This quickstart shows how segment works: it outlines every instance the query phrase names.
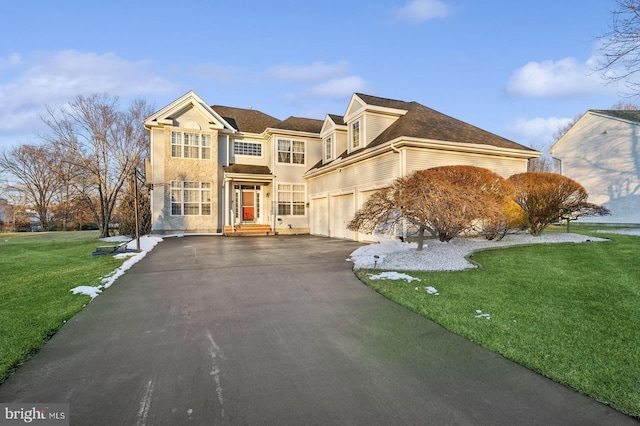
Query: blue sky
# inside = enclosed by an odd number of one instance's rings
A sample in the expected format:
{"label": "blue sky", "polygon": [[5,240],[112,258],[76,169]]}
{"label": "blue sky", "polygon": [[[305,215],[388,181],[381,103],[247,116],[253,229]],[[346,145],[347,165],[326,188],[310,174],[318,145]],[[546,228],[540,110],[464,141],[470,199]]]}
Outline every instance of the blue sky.
{"label": "blue sky", "polygon": [[122,1],[99,2],[68,0],[52,1],[36,0],[3,4],[3,23],[0,29],[0,149],[16,144],[37,142],[46,129],[39,118],[47,105],[60,106],[78,94],[107,93],[119,96],[124,106],[132,97],[142,97],[159,109],[192,89],[208,103],[257,109],[283,120],[290,115],[323,119],[326,113],[343,114],[352,92],[417,102],[520,143],[542,149],[548,147],[557,128],[589,109],[608,109],[620,100],[615,86],[606,85],[592,66],[599,56],[599,37],[608,30],[616,0],[541,0],[536,2],[457,0],[388,0],[303,2],[299,0],[240,0]]}

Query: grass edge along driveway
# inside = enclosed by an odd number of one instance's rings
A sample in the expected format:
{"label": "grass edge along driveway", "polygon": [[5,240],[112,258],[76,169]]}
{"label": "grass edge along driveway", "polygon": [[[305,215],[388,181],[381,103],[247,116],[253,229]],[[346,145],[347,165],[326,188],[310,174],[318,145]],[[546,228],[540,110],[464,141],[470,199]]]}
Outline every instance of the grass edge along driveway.
{"label": "grass edge along driveway", "polygon": [[74,232],[56,232],[0,234],[0,383],[7,379],[15,370],[34,354],[63,326],[65,322],[82,309],[90,300],[89,296],[70,293],[71,289],[80,285],[97,286],[101,284],[100,279],[116,269],[123,263],[125,259],[116,259],[112,256],[91,256],[99,242],[97,231],[78,231]]}
{"label": "grass edge along driveway", "polygon": [[435,321],[444,327],[547,377],[571,387],[636,418],[640,417],[640,338],[637,332],[640,327],[640,264],[637,257],[640,250],[640,237],[615,234],[593,234],[591,230],[575,226],[572,231],[612,239],[605,243],[571,243],[547,244],[496,249],[475,253],[470,259],[482,266],[477,269],[455,272],[430,272],[400,271],[421,280],[411,282],[399,280],[369,279],[370,274],[379,274],[381,270],[355,270],[359,279],[379,293],[417,313]]}

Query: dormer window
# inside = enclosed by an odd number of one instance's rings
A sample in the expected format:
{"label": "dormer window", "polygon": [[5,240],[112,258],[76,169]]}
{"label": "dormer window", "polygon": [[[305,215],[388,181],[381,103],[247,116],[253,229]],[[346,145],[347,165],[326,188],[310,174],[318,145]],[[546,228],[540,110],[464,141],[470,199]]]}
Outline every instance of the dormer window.
{"label": "dormer window", "polygon": [[324,139],[324,158],[325,162],[330,161],[333,157],[332,152],[333,154],[333,144],[332,137],[330,136]]}
{"label": "dormer window", "polygon": [[360,138],[360,121],[355,121],[351,126],[351,142],[352,140],[351,149],[355,149],[359,148],[361,143]]}

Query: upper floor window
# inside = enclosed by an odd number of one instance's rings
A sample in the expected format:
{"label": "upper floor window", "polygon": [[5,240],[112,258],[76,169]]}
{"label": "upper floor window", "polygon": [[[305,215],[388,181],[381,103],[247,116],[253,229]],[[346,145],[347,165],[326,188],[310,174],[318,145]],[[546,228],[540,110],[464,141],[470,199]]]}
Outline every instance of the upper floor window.
{"label": "upper floor window", "polygon": [[171,131],[171,156],[175,158],[211,159],[211,135],[192,132]]}
{"label": "upper floor window", "polygon": [[277,147],[278,153],[277,152],[278,163],[301,164],[305,164],[305,141],[300,141],[292,140],[278,139],[277,143]]}
{"label": "upper floor window", "polygon": [[360,123],[361,122],[357,121],[352,124],[351,128],[352,132],[352,149],[355,149],[359,147],[361,142],[360,139]]}
{"label": "upper floor window", "polygon": [[262,157],[262,143],[239,141],[234,141],[233,146],[233,151],[234,155],[240,155],[251,156]]}
{"label": "upper floor window", "polygon": [[189,215],[211,215],[211,183],[206,182],[171,181],[171,214],[176,216]]}
{"label": "upper floor window", "polygon": [[331,160],[333,156],[332,153],[333,145],[332,140],[332,136],[328,137],[324,140],[324,160],[327,161]]}

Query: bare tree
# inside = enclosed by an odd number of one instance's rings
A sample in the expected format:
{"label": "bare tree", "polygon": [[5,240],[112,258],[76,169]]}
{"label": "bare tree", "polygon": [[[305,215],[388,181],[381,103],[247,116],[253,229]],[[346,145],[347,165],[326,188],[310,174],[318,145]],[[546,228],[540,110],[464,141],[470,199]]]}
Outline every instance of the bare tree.
{"label": "bare tree", "polygon": [[601,48],[603,55],[597,66],[597,70],[602,72],[604,77],[610,81],[615,82],[624,81],[628,88],[632,91],[631,95],[636,95],[640,86],[633,78],[640,70],[640,0],[616,0],[617,10],[612,11],[612,19],[609,31],[602,36],[603,41]]}
{"label": "bare tree", "polygon": [[73,99],[66,108],[56,110],[48,108],[48,115],[43,119],[53,133],[45,138],[60,145],[66,161],[86,172],[82,193],[97,222],[101,237],[109,236],[109,225],[121,189],[134,167],[138,166],[148,153],[149,145],[148,136],[141,123],[152,111],[145,101],[138,99],[133,101],[125,111],[119,110],[118,98],[102,94],[95,94],[90,96],[79,96]]}
{"label": "bare tree", "polygon": [[55,171],[56,167],[54,163],[51,147],[46,145],[35,145],[25,144],[6,151],[0,156],[0,167],[16,179],[25,198],[25,204],[35,210],[41,225],[43,229],[48,229],[49,212],[54,196],[58,190],[59,186]]}

